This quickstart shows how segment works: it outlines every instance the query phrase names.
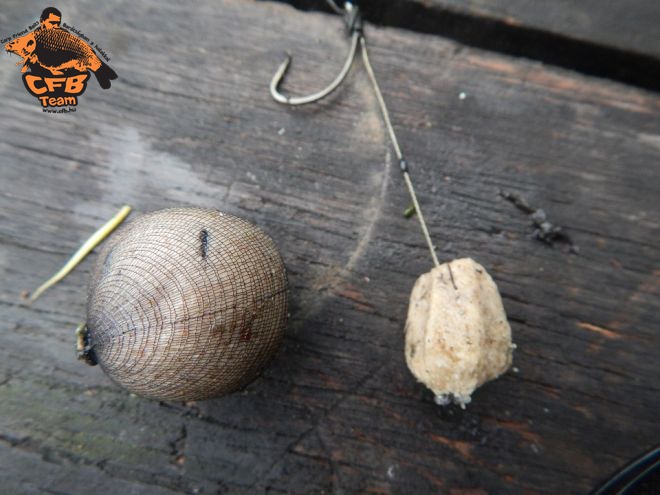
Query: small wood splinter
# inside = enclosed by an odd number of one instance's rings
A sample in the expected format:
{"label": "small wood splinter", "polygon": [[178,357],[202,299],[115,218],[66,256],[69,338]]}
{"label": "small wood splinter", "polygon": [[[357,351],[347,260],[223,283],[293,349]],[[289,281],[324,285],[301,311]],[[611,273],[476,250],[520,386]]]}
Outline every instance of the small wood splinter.
{"label": "small wood splinter", "polygon": [[115,229],[121,224],[131,211],[131,207],[125,204],[118,213],[92,235],[74,254],[60,270],[44,283],[33,293],[29,299],[29,303],[36,301],[45,291],[63,279],[99,244]]}

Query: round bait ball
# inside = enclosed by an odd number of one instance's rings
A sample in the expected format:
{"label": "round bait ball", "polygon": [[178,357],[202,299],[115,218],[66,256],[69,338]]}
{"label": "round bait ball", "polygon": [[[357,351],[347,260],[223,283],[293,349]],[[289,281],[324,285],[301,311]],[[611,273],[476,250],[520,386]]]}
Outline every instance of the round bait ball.
{"label": "round bait ball", "polygon": [[142,215],[115,234],[101,252],[91,277],[88,297],[86,334],[84,339],[86,360],[98,362],[111,379],[133,393],[161,400],[200,400],[220,396],[242,388],[254,379],[269,362],[280,344],[286,322],[288,297],[286,270],[281,257],[273,241],[260,229],[246,220],[210,209],[192,208],[173,208]]}

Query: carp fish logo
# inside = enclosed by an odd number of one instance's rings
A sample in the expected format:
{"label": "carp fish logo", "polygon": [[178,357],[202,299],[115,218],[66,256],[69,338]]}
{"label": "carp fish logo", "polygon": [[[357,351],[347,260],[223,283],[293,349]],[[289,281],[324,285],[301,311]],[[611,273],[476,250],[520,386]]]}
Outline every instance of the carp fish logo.
{"label": "carp fish logo", "polygon": [[[52,6],[44,9],[39,20],[23,31],[15,34],[9,38],[2,40],[8,53],[17,55],[22,58],[16,65],[22,65],[23,80],[26,90],[38,99],[44,112],[57,113],[74,112],[80,96],[85,92],[91,71],[95,76],[102,89],[110,89],[111,81],[119,76],[105,63],[110,60],[104,50],[79,31],[61,21],[62,17],[61,12]],[[93,47],[100,53],[99,57]]]}

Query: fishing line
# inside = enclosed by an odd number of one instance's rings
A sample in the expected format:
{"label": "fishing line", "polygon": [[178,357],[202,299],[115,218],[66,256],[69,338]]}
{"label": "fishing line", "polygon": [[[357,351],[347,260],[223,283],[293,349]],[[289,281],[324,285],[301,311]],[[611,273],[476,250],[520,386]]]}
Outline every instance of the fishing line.
{"label": "fishing line", "polygon": [[364,63],[375,93],[394,149],[398,159],[402,173],[416,212],[426,241],[432,257],[435,266],[439,266],[439,262],[435,250],[427,225],[423,216],[409,172],[407,162],[404,158],[399,145],[395,132],[391,123],[390,116],[372,67],[369,60],[365,38],[363,35],[360,39],[362,58]]}
{"label": "fishing line", "polygon": [[[345,2],[344,9],[340,9],[333,0],[325,0],[334,12],[343,15],[351,37],[350,51],[340,72],[330,84],[318,92],[305,96],[288,96],[279,91],[279,86],[284,78],[291,61],[289,54],[279,67],[272,79],[269,87],[271,95],[277,102],[287,105],[296,106],[316,102],[327,96],[337,89],[345,79],[355,59],[358,45],[359,45],[363,61],[371,84],[375,94],[394,150],[417,216],[426,242],[430,252],[435,267],[440,266],[426,222],[424,218],[410,174],[408,164],[404,157],[394,130],[387,107],[369,59],[366,40],[363,30],[363,23],[358,7],[349,1]],[[450,266],[449,270],[452,283],[456,287]]]}

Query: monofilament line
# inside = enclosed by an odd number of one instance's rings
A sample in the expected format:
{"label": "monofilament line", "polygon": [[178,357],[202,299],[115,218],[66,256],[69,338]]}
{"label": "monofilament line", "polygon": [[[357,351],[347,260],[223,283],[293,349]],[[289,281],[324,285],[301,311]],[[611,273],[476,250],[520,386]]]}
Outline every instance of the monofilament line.
{"label": "monofilament line", "polygon": [[439,262],[420,206],[417,199],[413,184],[408,171],[407,164],[402,154],[398,141],[391,123],[388,111],[384,100],[368,57],[366,41],[363,35],[360,39],[361,51],[363,60],[379,104],[393,147],[400,164],[404,179],[407,186],[425,238],[429,248],[435,266],[439,266]]}

